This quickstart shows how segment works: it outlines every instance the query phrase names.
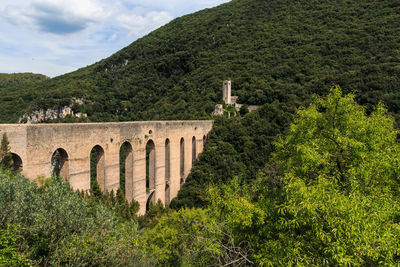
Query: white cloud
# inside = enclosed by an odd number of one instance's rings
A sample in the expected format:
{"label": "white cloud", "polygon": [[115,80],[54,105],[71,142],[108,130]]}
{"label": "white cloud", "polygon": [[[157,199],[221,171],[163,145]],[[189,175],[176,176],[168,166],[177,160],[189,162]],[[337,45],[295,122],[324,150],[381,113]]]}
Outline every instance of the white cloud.
{"label": "white cloud", "polygon": [[130,31],[133,35],[140,36],[145,34],[157,28],[162,25],[166,24],[168,22],[174,18],[169,13],[164,11],[160,12],[151,11],[143,16],[134,14],[122,14],[116,18],[120,26]]}
{"label": "white cloud", "polygon": [[51,76],[55,76],[93,63],[108,56],[126,46],[140,37],[165,24],[176,17],[220,4],[229,0],[198,0],[194,1],[178,0],[116,0],[112,1],[106,0],[0,0],[0,72],[12,72],[25,71],[45,74]]}
{"label": "white cloud", "polygon": [[103,9],[101,3],[94,0],[34,0],[22,5],[11,4],[6,6],[1,14],[5,19],[14,24],[36,29],[45,32],[57,34],[67,34],[81,31],[88,27],[90,23],[98,22],[103,18],[107,18],[107,14]]}
{"label": "white cloud", "polygon": [[107,40],[112,41],[113,41],[117,39],[117,34],[115,33],[113,33],[112,36],[111,35],[109,39]]}

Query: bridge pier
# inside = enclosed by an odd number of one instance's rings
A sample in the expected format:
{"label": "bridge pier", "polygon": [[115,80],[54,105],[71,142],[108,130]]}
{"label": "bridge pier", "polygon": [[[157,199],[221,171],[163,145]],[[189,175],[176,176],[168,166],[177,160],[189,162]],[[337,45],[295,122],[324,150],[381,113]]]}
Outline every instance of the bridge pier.
{"label": "bridge pier", "polygon": [[119,151],[120,153],[120,148],[119,143],[113,142],[113,143],[105,145],[105,164],[104,168],[105,178],[104,191],[109,192],[113,191],[115,195],[119,187],[120,179],[120,156]]}
{"label": "bridge pier", "polygon": [[137,150],[134,150],[133,185],[133,199],[139,202],[140,207],[139,214],[144,214],[146,211],[146,203],[147,199],[146,186],[146,153],[145,146],[141,145]]}
{"label": "bridge pier", "polygon": [[161,200],[162,203],[165,204],[165,140],[159,139],[158,139],[156,143],[155,154],[156,152],[155,180],[155,199],[156,201]]}
{"label": "bridge pier", "polygon": [[171,157],[170,164],[170,171],[171,175],[170,180],[170,198],[171,200],[177,196],[180,189],[180,137],[175,137],[177,138],[171,138],[170,143],[170,148],[171,152],[170,159]]}
{"label": "bridge pier", "polygon": [[69,178],[68,180],[72,188],[76,190],[79,189],[79,190],[88,191],[90,188],[90,157],[86,156],[90,153],[91,148],[84,148],[82,152],[76,151],[76,155],[69,155]]}
{"label": "bridge pier", "polygon": [[184,170],[184,181],[185,183],[186,179],[190,172],[192,165],[192,135],[187,135],[183,138],[185,138],[185,147]]}
{"label": "bridge pier", "polygon": [[122,146],[125,144],[126,154],[126,158],[124,159],[119,159],[121,160],[125,160],[125,194],[126,198],[130,203],[133,199],[133,186],[134,172],[133,174],[134,166],[134,161],[133,150],[132,146],[129,142],[125,142],[124,144],[120,145]]}

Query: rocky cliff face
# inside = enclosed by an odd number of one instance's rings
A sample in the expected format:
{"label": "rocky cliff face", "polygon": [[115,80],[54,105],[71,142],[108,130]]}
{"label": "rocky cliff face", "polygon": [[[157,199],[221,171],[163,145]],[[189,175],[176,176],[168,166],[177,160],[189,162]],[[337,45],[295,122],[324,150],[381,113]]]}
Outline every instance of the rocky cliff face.
{"label": "rocky cliff face", "polygon": [[87,118],[87,114],[85,113],[75,113],[72,109],[72,105],[75,104],[82,105],[84,100],[80,99],[73,99],[73,103],[69,106],[65,106],[61,108],[57,109],[51,109],[34,111],[32,112],[26,113],[21,117],[19,119],[18,123],[25,123],[27,124],[38,123],[50,120],[58,119],[62,119],[68,116],[72,116],[78,118]]}
{"label": "rocky cliff face", "polygon": [[25,114],[19,119],[19,123],[25,123],[29,124],[33,123],[37,123],[49,120],[57,119],[61,119],[67,117],[68,115],[73,116],[79,118],[86,118],[88,114],[84,113],[74,113],[71,107],[66,106],[60,109],[49,109],[45,110],[35,111],[29,114]]}

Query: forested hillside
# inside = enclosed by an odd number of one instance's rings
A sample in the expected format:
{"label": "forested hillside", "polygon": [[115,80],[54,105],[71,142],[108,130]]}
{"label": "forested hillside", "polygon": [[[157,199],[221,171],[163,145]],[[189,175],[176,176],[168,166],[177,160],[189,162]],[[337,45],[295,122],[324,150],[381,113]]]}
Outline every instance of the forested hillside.
{"label": "forested hillside", "polygon": [[323,94],[333,84],[341,85],[345,91],[355,92],[361,104],[371,104],[383,99],[390,109],[397,113],[400,99],[398,88],[400,84],[400,4],[399,0],[389,1],[342,1],[235,0],[229,3],[179,18],[139,40],[108,58],[86,68],[29,87],[19,86],[8,89],[0,89],[0,122],[15,122],[24,111],[70,104],[72,96],[86,100],[83,106],[74,105],[76,111],[87,113],[90,121],[177,119],[191,119],[208,118],[214,106],[221,98],[221,81],[228,78],[233,80],[233,94],[240,96],[240,102],[250,104],[263,104],[278,101],[297,105],[308,99],[312,93]]}
{"label": "forested hillside", "polygon": [[8,74],[0,73],[0,89],[1,89],[18,86],[27,86],[29,87],[33,85],[31,84],[49,79],[47,76],[39,74],[27,73],[22,73]]}

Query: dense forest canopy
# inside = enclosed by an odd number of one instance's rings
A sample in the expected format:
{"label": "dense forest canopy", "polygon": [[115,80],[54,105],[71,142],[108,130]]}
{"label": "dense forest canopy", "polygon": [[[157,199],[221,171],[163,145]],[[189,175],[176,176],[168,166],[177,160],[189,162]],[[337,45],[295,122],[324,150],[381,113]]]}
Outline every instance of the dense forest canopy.
{"label": "dense forest canopy", "polygon": [[388,106],[390,111],[397,113],[400,97],[397,89],[400,84],[400,48],[400,5],[397,1],[338,1],[234,0],[226,4],[179,18],[140,39],[106,59],[72,73],[60,76],[29,87],[21,86],[0,89],[0,122],[16,122],[25,111],[68,105],[73,97],[85,99],[85,105],[74,105],[76,111],[87,113],[91,121],[151,120],[160,119],[200,119],[209,118],[215,104],[221,101],[221,81],[232,78],[234,95],[238,95],[241,103],[252,104],[270,104],[277,101],[299,105],[313,93],[324,94],[334,84],[342,86],[343,90],[355,93],[362,104],[371,105],[382,99]]}
{"label": "dense forest canopy", "polygon": [[0,89],[18,86],[30,86],[34,83],[42,81],[49,79],[47,76],[41,74],[25,73],[18,73],[10,74],[0,73]]}

